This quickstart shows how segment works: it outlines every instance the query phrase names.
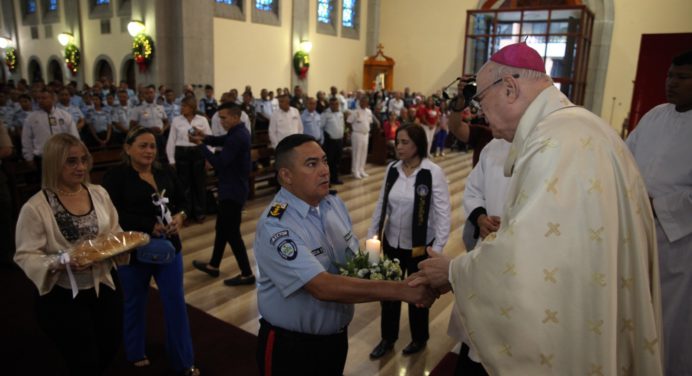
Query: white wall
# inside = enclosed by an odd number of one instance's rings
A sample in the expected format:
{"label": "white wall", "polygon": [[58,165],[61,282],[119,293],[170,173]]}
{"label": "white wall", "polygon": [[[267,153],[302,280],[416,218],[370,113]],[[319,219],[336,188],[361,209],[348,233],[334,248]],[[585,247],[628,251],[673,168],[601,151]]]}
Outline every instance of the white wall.
{"label": "white wall", "polygon": [[317,91],[321,90],[328,93],[331,86],[335,86],[341,90],[351,91],[362,88],[363,70],[363,60],[366,56],[367,15],[368,5],[367,0],[362,0],[360,6],[360,31],[358,40],[340,36],[340,27],[337,28],[337,36],[316,33],[317,23],[316,18],[316,1],[310,1],[310,38],[313,43],[313,48],[311,54],[310,69],[308,74],[309,84],[309,96],[315,96]]}
{"label": "white wall", "polygon": [[394,77],[394,90],[402,90],[407,86],[426,95],[430,94],[446,85],[461,74],[467,9],[475,9],[477,0],[440,0],[430,1],[408,0],[382,0],[381,7],[380,41],[384,46],[384,53],[395,60]]}
{"label": "white wall", "polygon": [[248,84],[252,85],[255,95],[259,95],[259,90],[264,87],[273,90],[278,87],[290,87],[291,57],[290,51],[291,33],[291,18],[292,6],[291,2],[283,1],[281,12],[281,26],[275,26],[253,23],[250,14],[246,14],[246,21],[242,21],[219,18],[214,18],[214,59],[213,63],[215,91],[220,94],[234,88],[242,92],[243,88]]}

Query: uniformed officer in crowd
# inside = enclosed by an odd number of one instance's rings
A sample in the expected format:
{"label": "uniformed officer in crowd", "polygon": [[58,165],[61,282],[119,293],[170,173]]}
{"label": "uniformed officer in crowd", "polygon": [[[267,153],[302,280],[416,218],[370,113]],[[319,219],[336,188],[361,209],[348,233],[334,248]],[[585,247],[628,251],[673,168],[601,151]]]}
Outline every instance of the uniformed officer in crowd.
{"label": "uniformed officer in crowd", "polygon": [[329,170],[325,153],[313,137],[303,134],[293,134],[284,138],[276,147],[276,167],[281,188],[258,222],[254,249],[260,275],[257,286],[259,311],[261,315],[257,359],[261,374],[314,375],[342,375],[348,350],[347,328],[354,315],[354,303],[384,300],[399,300],[428,307],[435,299],[435,293],[426,288],[412,289],[403,282],[365,280],[339,275],[337,264],[343,264],[358,251],[359,243],[352,231],[352,222],[343,201],[329,193]]}

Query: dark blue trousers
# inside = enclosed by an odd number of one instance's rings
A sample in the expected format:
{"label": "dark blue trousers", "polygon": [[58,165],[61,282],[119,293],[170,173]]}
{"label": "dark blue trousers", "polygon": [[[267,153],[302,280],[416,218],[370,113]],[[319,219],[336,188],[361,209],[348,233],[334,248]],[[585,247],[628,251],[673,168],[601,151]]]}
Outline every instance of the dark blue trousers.
{"label": "dark blue trousers", "polygon": [[118,271],[124,295],[124,315],[123,326],[125,350],[128,361],[134,362],[145,358],[146,309],[150,279],[153,277],[159,290],[164,313],[166,332],[166,347],[169,359],[174,370],[179,372],[194,365],[194,357],[183,288],[182,252],[179,252],[170,264],[161,265],[138,263],[119,267]]}

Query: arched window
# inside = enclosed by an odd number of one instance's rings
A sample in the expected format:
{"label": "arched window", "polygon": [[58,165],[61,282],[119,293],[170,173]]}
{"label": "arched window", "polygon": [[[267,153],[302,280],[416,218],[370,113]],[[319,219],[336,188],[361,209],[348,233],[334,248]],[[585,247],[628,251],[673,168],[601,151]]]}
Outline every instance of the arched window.
{"label": "arched window", "polygon": [[337,18],[338,12],[335,11],[336,0],[317,0],[317,16],[316,31],[319,33],[337,36]]}
{"label": "arched window", "polygon": [[360,1],[356,0],[342,0],[341,19],[341,36],[354,39],[359,39],[360,19]]}
{"label": "arched window", "polygon": [[55,59],[51,59],[48,64],[48,78],[50,82],[56,81],[64,83],[63,71],[61,63]]}
{"label": "arched window", "polygon": [[43,81],[43,77],[41,67],[39,62],[34,58],[31,58],[28,64],[28,75],[30,83],[38,82],[42,82]]}
{"label": "arched window", "polygon": [[107,60],[103,59],[99,59],[96,63],[94,73],[94,81],[100,80],[103,77],[107,78],[110,83],[114,81],[113,69],[111,65]]}

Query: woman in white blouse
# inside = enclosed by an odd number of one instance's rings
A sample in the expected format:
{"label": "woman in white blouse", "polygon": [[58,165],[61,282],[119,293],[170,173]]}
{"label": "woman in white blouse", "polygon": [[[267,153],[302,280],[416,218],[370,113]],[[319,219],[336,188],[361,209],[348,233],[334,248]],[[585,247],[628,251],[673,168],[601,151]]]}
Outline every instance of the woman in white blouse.
{"label": "woman in white blouse", "polygon": [[[420,125],[406,124],[398,129],[396,135],[396,150],[399,160],[389,165],[368,232],[368,239],[378,234],[382,239],[384,254],[391,259],[396,258],[400,260],[402,271],[407,275],[418,271],[417,264],[427,257],[426,248],[431,247],[434,252],[442,252],[449,236],[451,207],[447,180],[441,168],[427,158],[428,148],[426,133]],[[398,335],[401,302],[389,302],[381,302],[382,308],[381,328],[382,340],[371,352],[370,357],[376,360],[392,349]],[[412,341],[402,352],[406,355],[417,353],[424,348],[429,337],[428,322],[429,309],[409,305],[409,319]]]}
{"label": "woman in white blouse", "polygon": [[17,222],[16,253],[14,259],[37,288],[36,314],[39,325],[54,342],[63,356],[70,375],[99,375],[103,373],[116,353],[121,342],[122,324],[122,298],[117,279],[113,275],[115,263],[124,264],[130,260],[128,252],[105,261],[82,265],[60,254],[80,240],[92,238],[104,234],[122,231],[119,224],[117,212],[103,187],[89,184],[89,172],[92,162],[91,156],[83,143],[71,134],[56,134],[48,140],[43,149],[42,190],[30,198],[22,208]]}

